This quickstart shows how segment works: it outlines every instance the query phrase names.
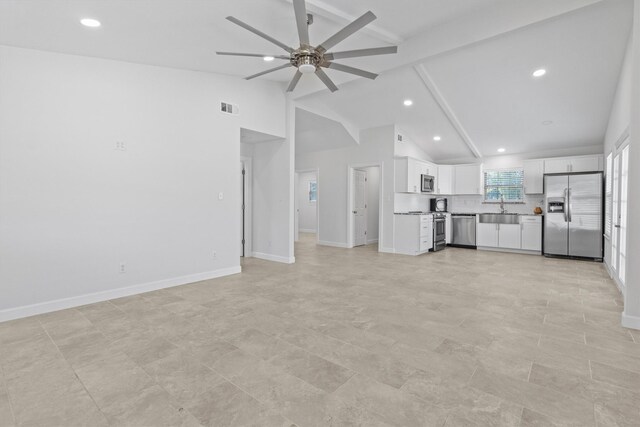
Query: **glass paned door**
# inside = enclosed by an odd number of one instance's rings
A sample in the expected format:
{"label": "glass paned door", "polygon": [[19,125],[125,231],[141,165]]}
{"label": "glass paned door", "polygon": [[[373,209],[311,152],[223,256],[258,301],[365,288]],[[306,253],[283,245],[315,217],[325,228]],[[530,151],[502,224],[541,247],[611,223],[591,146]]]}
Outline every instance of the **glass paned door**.
{"label": "glass paned door", "polygon": [[613,182],[612,215],[613,225],[611,235],[612,250],[611,255],[611,263],[612,273],[619,283],[624,288],[626,277],[626,268],[627,254],[626,256],[628,217],[627,213],[628,197],[628,178],[629,156],[629,144],[627,139],[617,150],[613,162]]}

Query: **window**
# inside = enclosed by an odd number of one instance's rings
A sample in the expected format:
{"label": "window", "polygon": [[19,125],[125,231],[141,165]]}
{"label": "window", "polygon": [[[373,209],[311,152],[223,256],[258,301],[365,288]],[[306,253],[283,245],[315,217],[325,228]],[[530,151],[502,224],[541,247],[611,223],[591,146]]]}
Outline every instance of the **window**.
{"label": "window", "polygon": [[485,202],[500,202],[503,197],[506,202],[516,203],[523,201],[524,195],[523,181],[524,177],[523,169],[519,168],[515,169],[486,170],[484,173],[484,194]]}
{"label": "window", "polygon": [[309,192],[308,190],[309,196],[309,202],[316,202],[317,200],[317,182],[315,181],[309,181]]}
{"label": "window", "polygon": [[613,175],[612,177],[613,169],[613,163],[612,152],[607,156],[606,163],[605,188],[605,229],[604,231],[606,236],[610,236],[612,228],[612,220],[613,188]]}

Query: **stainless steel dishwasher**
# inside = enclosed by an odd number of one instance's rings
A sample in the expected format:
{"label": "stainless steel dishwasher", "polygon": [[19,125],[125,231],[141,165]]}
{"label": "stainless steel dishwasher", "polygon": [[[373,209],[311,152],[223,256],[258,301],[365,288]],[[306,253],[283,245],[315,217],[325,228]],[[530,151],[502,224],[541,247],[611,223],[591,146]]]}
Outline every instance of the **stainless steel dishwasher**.
{"label": "stainless steel dishwasher", "polygon": [[470,248],[476,248],[476,214],[453,214],[452,219],[453,237],[451,246],[465,247]]}

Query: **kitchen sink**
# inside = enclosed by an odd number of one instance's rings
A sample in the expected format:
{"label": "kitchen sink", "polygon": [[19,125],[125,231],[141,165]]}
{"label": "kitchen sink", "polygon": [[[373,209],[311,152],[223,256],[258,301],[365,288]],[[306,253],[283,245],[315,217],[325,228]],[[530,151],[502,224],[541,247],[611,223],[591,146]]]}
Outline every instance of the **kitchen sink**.
{"label": "kitchen sink", "polygon": [[514,213],[508,213],[502,214],[498,213],[492,214],[479,214],[479,222],[482,223],[512,224],[519,224],[519,215]]}

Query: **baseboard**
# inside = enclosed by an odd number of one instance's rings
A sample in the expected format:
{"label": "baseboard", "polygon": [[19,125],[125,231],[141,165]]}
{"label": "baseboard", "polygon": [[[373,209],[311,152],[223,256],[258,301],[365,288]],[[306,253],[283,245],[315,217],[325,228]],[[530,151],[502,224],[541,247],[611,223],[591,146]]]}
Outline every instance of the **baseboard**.
{"label": "baseboard", "polygon": [[151,282],[120,288],[50,301],[8,309],[0,310],[0,322],[12,320],[36,315],[105,301],[109,300],[153,291],[221,277],[236,274],[241,272],[241,266],[236,266],[217,270]]}
{"label": "baseboard", "polygon": [[366,241],[366,245],[372,244],[374,243],[378,243],[379,239],[375,238],[377,239],[371,239]]}
{"label": "baseboard", "polygon": [[348,248],[348,245],[345,243],[336,242],[324,241],[318,241],[317,244],[319,245],[332,247],[343,248]]}
{"label": "baseboard", "polygon": [[529,255],[536,255],[541,256],[543,252],[539,251],[534,251],[515,249],[498,248],[492,247],[483,247],[479,246],[478,245],[477,250],[488,251],[508,253],[522,254]]}
{"label": "baseboard", "polygon": [[316,230],[314,229],[299,229],[299,232],[304,233],[316,233]]}
{"label": "baseboard", "polygon": [[264,260],[283,263],[290,264],[296,263],[295,262],[295,257],[286,257],[270,254],[257,252],[253,252],[253,257]]}
{"label": "baseboard", "polygon": [[386,253],[394,254],[396,253],[394,248],[389,248],[379,247],[379,252]]}
{"label": "baseboard", "polygon": [[628,328],[640,330],[640,317],[636,316],[627,315],[627,314],[623,312],[622,315],[622,326]]}

